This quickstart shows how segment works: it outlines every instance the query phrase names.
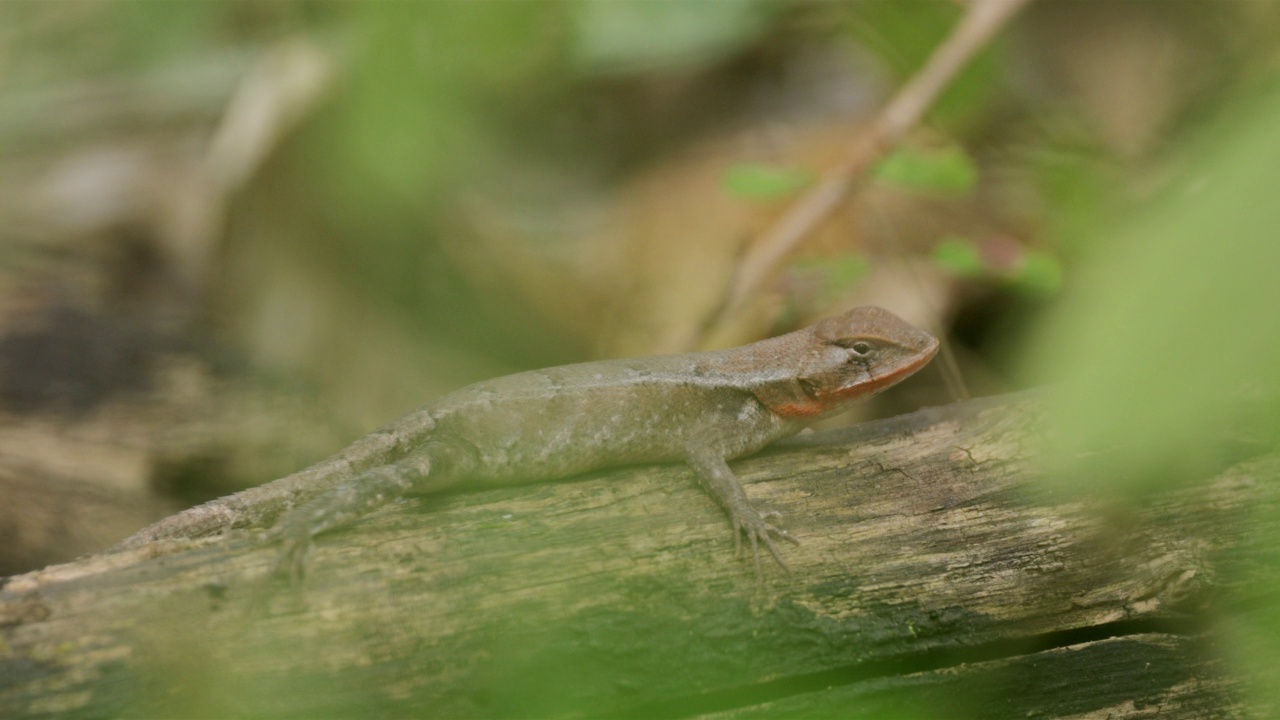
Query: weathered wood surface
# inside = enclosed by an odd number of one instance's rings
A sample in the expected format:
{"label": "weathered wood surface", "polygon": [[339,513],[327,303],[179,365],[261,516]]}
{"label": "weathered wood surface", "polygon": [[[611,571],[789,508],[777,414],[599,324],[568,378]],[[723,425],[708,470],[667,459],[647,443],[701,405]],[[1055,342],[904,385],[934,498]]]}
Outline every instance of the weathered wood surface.
{"label": "weathered wood surface", "polygon": [[792,573],[768,565],[759,584],[748,561],[733,559],[726,521],[682,467],[641,467],[566,482],[411,500],[375,513],[356,527],[319,540],[302,591],[257,596],[275,552],[250,536],[171,544],[144,551],[92,558],[8,579],[0,591],[0,716],[341,716],[384,714],[441,717],[581,716],[688,717],[816,716],[1209,718],[1244,716],[1238,684],[1212,639],[1209,622],[1225,564],[1252,551],[1268,509],[1280,503],[1280,457],[1266,456],[1231,465],[1213,480],[1170,491],[1116,524],[1084,500],[1047,490],[1035,457],[1038,405],[1025,397],[968,402],[835,432],[813,434],[735,465],[759,508],[778,511],[803,545],[782,547]]}
{"label": "weathered wood surface", "polygon": [[56,562],[64,562],[82,554],[110,545],[139,526],[151,523],[178,509],[175,503],[164,501],[153,495],[110,487],[102,487],[47,472],[22,472],[0,466],[0,576]]}

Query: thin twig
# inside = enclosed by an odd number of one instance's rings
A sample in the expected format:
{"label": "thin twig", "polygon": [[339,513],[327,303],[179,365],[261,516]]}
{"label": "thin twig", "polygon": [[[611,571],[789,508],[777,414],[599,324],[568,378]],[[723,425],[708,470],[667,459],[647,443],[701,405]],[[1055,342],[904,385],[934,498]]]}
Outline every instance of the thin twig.
{"label": "thin twig", "polygon": [[942,91],[968,62],[1007,22],[1028,0],[973,0],[953,31],[936,49],[924,66],[896,94],[849,149],[841,163],[825,172],[818,184],[797,201],[748,251],[739,267],[720,312],[708,327],[715,327],[735,318],[811,231],[833,211],[868,170],[916,124]]}

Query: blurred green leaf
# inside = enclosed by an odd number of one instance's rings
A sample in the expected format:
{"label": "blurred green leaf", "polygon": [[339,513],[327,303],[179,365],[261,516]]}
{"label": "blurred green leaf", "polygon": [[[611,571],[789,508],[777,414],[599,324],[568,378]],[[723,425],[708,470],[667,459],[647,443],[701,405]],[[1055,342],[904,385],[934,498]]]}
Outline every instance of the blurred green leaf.
{"label": "blurred green leaf", "polygon": [[[849,33],[857,42],[884,62],[899,82],[903,82],[921,68],[928,57],[952,30],[963,14],[962,3],[939,1],[935,2],[861,2],[847,4]],[[1004,78],[1004,69],[1011,64],[1005,56],[1005,37],[997,37],[977,54],[947,87],[928,113],[930,121],[948,132],[958,134],[989,116],[988,109],[993,100],[999,97]]]}
{"label": "blurred green leaf", "polygon": [[870,263],[865,257],[855,254],[847,254],[832,259],[827,264],[828,287],[837,292],[842,293],[850,289],[863,279],[870,269]]}
{"label": "blurred green leaf", "polygon": [[580,2],[574,5],[573,15],[577,31],[575,54],[580,65],[589,72],[634,72],[698,66],[730,54],[758,37],[767,28],[777,4],[774,0],[740,0],[736,2],[707,2],[703,0],[669,0],[661,3],[644,0],[617,0],[610,2]]}
{"label": "blurred green leaf", "polygon": [[725,190],[734,196],[751,199],[772,199],[789,196],[813,183],[813,174],[807,170],[760,164],[739,164],[731,167],[726,171],[722,179],[722,184]]}
{"label": "blurred green leaf", "polygon": [[994,266],[984,255],[981,248],[968,239],[957,236],[947,236],[936,245],[933,252],[934,263],[944,271],[956,277],[980,280],[999,284],[1028,295],[1043,296],[1055,294],[1062,285],[1063,267],[1056,257],[1040,252],[1019,249],[1020,255],[1015,257],[1012,267]]}
{"label": "blurred green leaf", "polygon": [[1048,207],[1066,209],[1065,211],[1043,213],[1041,232],[1053,247],[1070,257],[1088,251],[1106,238],[1106,232],[1118,219],[1131,213],[1133,201],[1132,193],[1125,183],[1133,177],[1082,137],[1044,137],[1036,144],[1025,146],[1022,161],[1029,170],[1038,192]]}
{"label": "blurred green leaf", "polygon": [[892,153],[879,162],[873,171],[873,176],[877,181],[921,191],[945,193],[957,193],[971,190],[977,179],[977,170],[967,153],[957,145],[950,145],[941,149],[904,148]]}
{"label": "blurred green leaf", "polygon": [[1232,398],[1242,382],[1280,387],[1280,335],[1276,322],[1280,291],[1275,269],[1280,266],[1280,243],[1276,242],[1280,205],[1270,197],[1280,184],[1280,92],[1242,113],[1237,112],[1205,132],[1187,161],[1187,177],[1142,211],[1123,231],[1118,231],[1073,273],[1073,289],[1052,321],[1044,323],[1035,351],[1027,358],[1027,370],[1041,382],[1053,380],[1062,391],[1057,407],[1065,438],[1080,446],[1121,445],[1123,456],[1110,460],[1129,466],[1128,474],[1137,487],[1170,481],[1169,467],[1186,468],[1213,462],[1238,411]]}
{"label": "blurred green leaf", "polygon": [[948,273],[961,277],[978,277],[984,275],[987,269],[979,251],[968,239],[956,236],[948,236],[938,243],[933,252],[933,258],[936,264]]}
{"label": "blurred green leaf", "polygon": [[1010,279],[1010,284],[1016,289],[1030,295],[1047,296],[1056,294],[1060,290],[1063,280],[1063,268],[1061,262],[1055,257],[1044,253],[1029,251],[1025,256],[1022,264]]}
{"label": "blurred green leaf", "polygon": [[946,2],[880,3],[870,2],[850,5],[848,26],[850,31],[860,44],[875,54],[900,78],[905,78],[918,69],[933,50],[945,37],[962,15],[962,8]]}
{"label": "blurred green leaf", "polygon": [[[1280,284],[1276,277],[1280,261],[1280,204],[1273,199],[1280,182],[1280,87],[1235,102],[1183,145],[1180,179],[1124,223],[1091,243],[1076,243],[1086,253],[1073,268],[1071,286],[1056,313],[1038,325],[1039,337],[1025,359],[1025,373],[1036,382],[1051,382],[1050,415],[1054,451],[1044,458],[1058,491],[1110,496],[1113,502],[1146,503],[1180,483],[1213,478],[1230,464],[1273,446],[1280,434]],[[1280,539],[1274,518],[1259,526],[1272,529],[1267,536],[1245,538],[1234,564],[1248,569],[1223,582],[1233,596],[1217,606],[1232,609],[1224,626],[1234,630],[1236,669],[1251,679],[1255,707],[1275,707],[1280,700],[1280,646],[1273,641],[1280,629],[1280,586]]]}
{"label": "blurred green leaf", "polygon": [[859,283],[867,274],[870,269],[870,262],[862,255],[850,253],[833,257],[809,258],[798,258],[792,265],[792,272],[816,288],[816,294],[820,303],[830,302],[845,294]]}
{"label": "blurred green leaf", "polygon": [[555,45],[541,38],[551,36],[560,19],[555,6],[541,3],[373,3],[354,6],[361,32],[348,105],[349,144],[357,155],[356,161],[384,177],[390,186],[422,192],[439,183],[456,183],[470,176],[478,158],[488,158],[489,147],[500,135],[493,126],[499,120],[485,102],[499,98],[510,112],[517,113],[519,102],[510,96],[515,88],[525,102],[555,81],[558,66]]}

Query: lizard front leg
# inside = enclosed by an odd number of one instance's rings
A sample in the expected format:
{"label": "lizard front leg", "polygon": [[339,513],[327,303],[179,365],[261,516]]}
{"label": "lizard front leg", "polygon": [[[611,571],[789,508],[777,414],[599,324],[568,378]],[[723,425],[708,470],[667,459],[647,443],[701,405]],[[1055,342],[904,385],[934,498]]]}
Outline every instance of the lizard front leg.
{"label": "lizard front leg", "polygon": [[760,576],[759,546],[763,544],[783,570],[790,572],[773,541],[773,535],[798,545],[797,540],[786,531],[771,524],[751,506],[740,483],[722,456],[712,450],[696,450],[690,452],[687,461],[708,493],[712,495],[728,514],[733,527],[735,554],[740,556],[743,533],[747,536],[750,544],[757,577]]}

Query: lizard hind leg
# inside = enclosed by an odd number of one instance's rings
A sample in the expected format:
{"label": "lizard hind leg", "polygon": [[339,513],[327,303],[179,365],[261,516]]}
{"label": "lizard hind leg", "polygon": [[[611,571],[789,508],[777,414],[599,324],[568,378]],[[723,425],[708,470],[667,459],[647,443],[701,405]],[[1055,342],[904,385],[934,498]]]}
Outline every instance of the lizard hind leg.
{"label": "lizard hind leg", "polygon": [[394,463],[373,468],[331,488],[287,513],[278,527],[278,536],[282,544],[279,556],[272,575],[295,583],[302,578],[305,568],[305,558],[312,536],[350,524],[371,511],[406,494],[423,483],[432,473],[432,460],[424,453],[414,453]]}

